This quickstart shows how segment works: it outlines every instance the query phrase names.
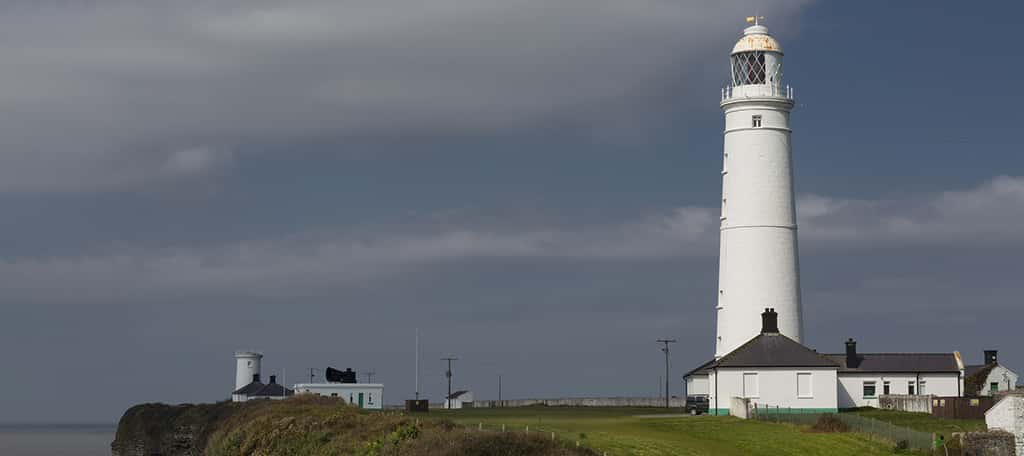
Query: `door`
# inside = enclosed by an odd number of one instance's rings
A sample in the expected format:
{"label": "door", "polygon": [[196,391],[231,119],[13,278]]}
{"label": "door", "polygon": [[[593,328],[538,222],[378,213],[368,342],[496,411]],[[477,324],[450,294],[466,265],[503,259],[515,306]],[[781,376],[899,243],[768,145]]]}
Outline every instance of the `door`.
{"label": "door", "polygon": [[364,393],[360,392],[359,394],[358,392],[358,406],[361,408],[363,408],[364,404]]}

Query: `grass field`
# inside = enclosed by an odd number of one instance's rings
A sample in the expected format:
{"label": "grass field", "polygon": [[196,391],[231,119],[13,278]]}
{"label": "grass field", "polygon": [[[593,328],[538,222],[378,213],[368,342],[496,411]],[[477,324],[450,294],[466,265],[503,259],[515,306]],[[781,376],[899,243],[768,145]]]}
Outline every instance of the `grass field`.
{"label": "grass field", "polygon": [[985,420],[951,419],[945,419],[935,418],[925,413],[916,413],[877,409],[860,409],[843,413],[852,413],[890,423],[894,425],[921,431],[940,434],[948,438],[954,432],[982,431],[986,429]]}
{"label": "grass field", "polygon": [[873,455],[892,454],[892,446],[854,433],[814,433],[798,426],[737,419],[732,417],[686,416],[655,416],[664,412],[657,409],[526,407],[527,408],[443,410],[430,412],[422,417],[447,418],[460,424],[475,427],[482,423],[487,429],[499,429],[503,423],[507,431],[524,432],[527,425],[532,432],[555,432],[557,437],[573,441],[579,440],[582,444],[611,456],[640,455],[802,455],[816,454],[843,455]]}

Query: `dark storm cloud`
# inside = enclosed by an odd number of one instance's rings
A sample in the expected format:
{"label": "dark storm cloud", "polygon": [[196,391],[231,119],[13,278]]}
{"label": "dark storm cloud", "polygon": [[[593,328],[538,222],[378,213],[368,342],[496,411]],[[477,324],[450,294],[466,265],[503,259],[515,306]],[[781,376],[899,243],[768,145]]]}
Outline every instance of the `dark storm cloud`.
{"label": "dark storm cloud", "polygon": [[[734,38],[737,19],[749,12],[749,2],[569,0],[326,1],[221,1],[133,2],[108,0],[83,3],[19,2],[2,6],[0,59],[4,64],[0,94],[0,191],[56,191],[137,187],[207,173],[230,163],[246,145],[364,136],[392,137],[403,134],[448,132],[470,134],[542,124],[563,116],[595,123],[611,132],[626,120],[612,108],[652,88],[676,83],[680,68],[699,66]],[[780,27],[795,15],[806,0],[758,2]]]}

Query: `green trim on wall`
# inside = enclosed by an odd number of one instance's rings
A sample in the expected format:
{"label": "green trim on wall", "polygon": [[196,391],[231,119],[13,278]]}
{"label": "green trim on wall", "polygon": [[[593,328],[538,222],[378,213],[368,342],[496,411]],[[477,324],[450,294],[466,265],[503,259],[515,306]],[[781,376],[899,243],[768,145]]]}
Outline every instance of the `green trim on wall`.
{"label": "green trim on wall", "polygon": [[781,408],[777,409],[771,408],[770,409],[760,408],[757,413],[768,414],[804,414],[827,413],[838,413],[838,408]]}
{"label": "green trim on wall", "polygon": [[[840,409],[836,408],[788,408],[770,409],[760,408],[757,413],[766,414],[810,414],[833,413],[838,413]],[[711,408],[708,412],[709,415],[716,416],[729,416],[731,411],[727,408],[721,408],[717,409]]]}

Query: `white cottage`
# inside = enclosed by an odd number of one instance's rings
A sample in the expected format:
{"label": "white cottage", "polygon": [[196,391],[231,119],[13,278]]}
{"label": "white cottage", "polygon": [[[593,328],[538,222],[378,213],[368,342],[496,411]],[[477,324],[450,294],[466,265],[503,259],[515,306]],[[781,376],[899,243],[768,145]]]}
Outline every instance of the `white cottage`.
{"label": "white cottage", "polygon": [[838,398],[839,408],[870,407],[879,407],[878,396],[883,395],[929,395],[951,397],[963,396],[963,366],[956,353],[858,353],[857,344],[851,337],[846,343],[846,354],[825,354],[838,365],[839,396]]}
{"label": "white cottage", "polygon": [[992,396],[996,393],[1014,389],[1020,376],[999,363],[996,350],[984,350],[984,364],[966,366],[965,396]]}
{"label": "white cottage", "polygon": [[706,396],[709,401],[709,414],[728,414],[732,398],[746,398],[753,407],[778,407],[794,413],[825,412],[864,406],[878,407],[878,396],[891,394],[912,395],[964,396],[964,367],[957,353],[858,353],[856,340],[850,339],[846,342],[846,352],[841,354],[821,354],[778,332],[775,309],[766,309],[762,316],[762,333],[719,359],[707,362],[685,375],[688,396]]}
{"label": "white cottage", "polygon": [[[707,374],[709,413],[720,415],[728,414],[732,398],[748,398],[751,407],[778,407],[790,412],[837,412],[837,384],[836,375],[839,367],[833,360],[802,345],[779,332],[776,312],[772,309],[767,309],[762,315],[762,333],[718,360],[705,364],[701,370]],[[689,384],[701,384],[703,379],[688,379]]]}
{"label": "white cottage", "polygon": [[325,397],[333,397],[364,409],[383,409],[383,384],[357,383],[342,383],[330,382],[328,383],[302,383],[294,385],[294,389],[297,394],[314,394]]}

